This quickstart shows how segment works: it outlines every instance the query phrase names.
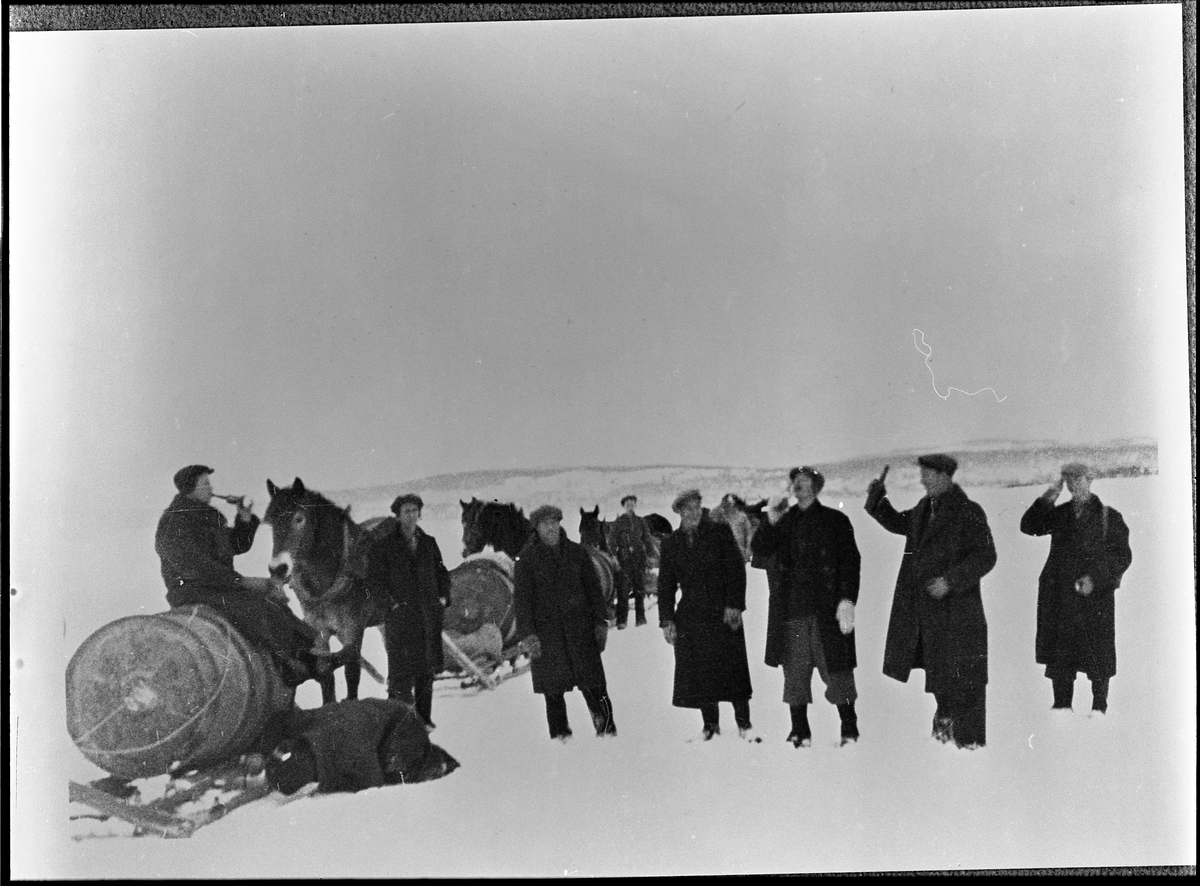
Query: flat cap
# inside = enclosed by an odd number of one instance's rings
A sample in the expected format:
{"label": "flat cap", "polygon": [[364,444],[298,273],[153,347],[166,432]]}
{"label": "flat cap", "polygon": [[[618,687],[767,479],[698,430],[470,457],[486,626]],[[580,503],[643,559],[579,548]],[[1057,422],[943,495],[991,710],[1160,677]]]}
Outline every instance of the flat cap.
{"label": "flat cap", "polygon": [[638,499],[636,495],[632,494],[627,494],[621,498],[620,503],[623,507],[627,502],[631,500],[635,503],[637,503]]}
{"label": "flat cap", "polygon": [[398,515],[403,505],[408,504],[415,504],[418,510],[423,510],[423,501],[419,495],[411,493],[399,495],[392,503],[391,508],[392,513]]}
{"label": "flat cap", "polygon": [[694,500],[698,503],[702,501],[702,496],[700,490],[692,488],[684,491],[677,495],[672,504],[672,509],[676,514],[680,513],[684,505],[689,501]]}
{"label": "flat cap", "polygon": [[952,476],[958,467],[957,461],[949,455],[943,454],[930,454],[920,456],[917,461],[918,465],[924,467]]}
{"label": "flat cap", "polygon": [[821,472],[815,468],[808,466],[792,468],[789,474],[789,480],[794,481],[797,476],[802,475],[808,476],[811,479],[814,493],[820,493],[825,483],[825,479]]}
{"label": "flat cap", "polygon": [[535,509],[530,515],[530,522],[535,528],[544,521],[550,520],[561,521],[563,518],[563,513],[561,509],[553,505],[545,504]]}
{"label": "flat cap", "polygon": [[207,466],[197,464],[187,466],[176,472],[173,478],[174,485],[179,492],[186,495],[194,491],[197,481],[204,475],[214,473],[213,469]]}
{"label": "flat cap", "polygon": [[1062,476],[1085,477],[1093,477],[1094,475],[1091,469],[1087,464],[1080,462],[1073,462],[1062,465],[1061,472]]}

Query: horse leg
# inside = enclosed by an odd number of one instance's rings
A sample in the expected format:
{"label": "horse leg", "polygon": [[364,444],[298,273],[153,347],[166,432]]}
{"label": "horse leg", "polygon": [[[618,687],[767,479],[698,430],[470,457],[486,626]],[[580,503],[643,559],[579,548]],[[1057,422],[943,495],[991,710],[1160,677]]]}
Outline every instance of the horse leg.
{"label": "horse leg", "polygon": [[354,700],[358,698],[358,691],[362,669],[359,659],[359,650],[356,649],[353,658],[347,661],[344,666],[344,670],[347,689],[347,700]]}
{"label": "horse leg", "polygon": [[327,705],[336,703],[336,690],[335,675],[332,673],[325,673],[318,678],[318,682],[321,688],[322,694],[322,704]]}

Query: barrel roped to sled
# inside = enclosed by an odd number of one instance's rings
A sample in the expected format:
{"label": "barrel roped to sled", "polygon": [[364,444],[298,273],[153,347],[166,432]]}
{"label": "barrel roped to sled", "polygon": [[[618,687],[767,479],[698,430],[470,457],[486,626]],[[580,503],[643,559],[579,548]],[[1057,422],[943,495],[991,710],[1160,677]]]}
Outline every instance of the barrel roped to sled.
{"label": "barrel roped to sled", "polygon": [[78,649],[68,665],[66,677],[67,727],[74,743],[89,760],[110,774],[129,779],[161,775],[180,763],[204,767],[253,750],[273,716],[292,710],[295,691],[286,685],[266,653],[249,644],[215,609],[200,605],[181,607],[164,613],[118,619],[93,633]]}

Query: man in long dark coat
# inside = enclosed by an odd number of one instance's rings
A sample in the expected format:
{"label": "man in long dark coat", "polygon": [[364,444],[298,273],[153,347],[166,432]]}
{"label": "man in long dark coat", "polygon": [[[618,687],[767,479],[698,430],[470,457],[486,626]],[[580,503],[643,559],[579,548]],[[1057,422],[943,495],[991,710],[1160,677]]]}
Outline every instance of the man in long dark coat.
{"label": "man in long dark coat", "polygon": [[616,736],[616,729],[601,656],[607,640],[608,614],[598,577],[588,552],[561,532],[562,510],[546,504],[529,515],[535,531],[521,551],[515,565],[514,588],[517,631],[530,655],[533,691],[544,696],[550,738],[566,741],[571,735],[564,694],[577,687],[581,690],[598,736]]}
{"label": "man in long dark coat", "polygon": [[896,584],[886,640],[883,673],[903,683],[915,667],[926,671],[925,691],[934,695],[937,702],[933,725],[934,738],[970,749],[986,744],[986,688],[988,680],[987,625],[982,602],[980,581],[996,564],[996,551],[985,513],[952,479],[958,463],[946,454],[920,456],[921,482],[927,493],[913,508],[898,513],[888,500],[882,478],[870,481],[866,506],[868,513],[888,531],[906,536],[905,550]]}
{"label": "man in long dark coat", "polygon": [[701,710],[704,741],[719,733],[719,701],[732,702],[740,737],[753,741],[761,740],[752,731],[749,701],[752,694],[742,617],[745,607],[746,574],[744,560],[729,526],[713,522],[703,511],[700,491],[692,489],[679,494],[671,507],[681,518],[681,526],[662,543],[658,585],[660,622],[666,641],[675,648],[675,665],[672,705]]}
{"label": "man in long dark coat", "polygon": [[286,596],[266,577],[243,576],[233,568],[234,555],[249,552],[260,521],[244,498],[234,498],[238,511],[232,527],[223,514],[210,504],[214,494],[209,476],[214,470],[204,465],[189,465],[173,476],[177,494],[160,517],[154,542],[171,608],[199,604],[216,608],[245,639],[269,652],[290,686],[329,673],[342,662],[338,656],[322,658],[313,654],[318,633],[294,614],[287,605]]}
{"label": "man in long dark coat", "polygon": [[773,557],[779,570],[779,580],[770,584],[765,664],[784,667],[784,702],[790,706],[792,729],[787,739],[797,748],[811,745],[811,730],[806,713],[812,699],[812,674],[815,667],[826,685],[825,698],[837,707],[841,721],[841,744],[859,740],[855,703],[857,695],[853,671],[857,663],[854,633],[854,613],[858,598],[861,560],[849,519],[839,511],[826,507],[817,499],[825,481],[820,471],[807,466],[793,469],[789,475],[797,504],[787,509],[785,498],[766,511],[767,518],[755,533],[750,544],[759,563]]}
{"label": "man in long dark coat", "polygon": [[431,716],[434,675],[444,668],[442,637],[443,613],[450,600],[451,582],[437,542],[418,525],[423,507],[423,500],[413,493],[396,497],[391,509],[397,518],[387,520],[374,530],[377,535],[368,557],[368,584],[391,597],[393,604],[384,621],[384,635],[388,661],[388,697],[414,705],[429,730],[434,726]]}
{"label": "man in long dark coat", "polygon": [[[1035,648],[1036,662],[1046,666],[1045,675],[1053,682],[1053,708],[1071,710],[1077,672],[1083,671],[1092,683],[1092,714],[1106,714],[1109,682],[1116,672],[1115,625],[1115,592],[1132,561],[1128,529],[1120,513],[1105,504],[1090,489],[1092,471],[1086,464],[1072,463],[1062,466],[1061,476],[1024,514],[1019,527],[1025,535],[1052,537],[1048,558],[1039,578]],[[1071,501],[1056,506],[1064,481],[1072,494]]]}
{"label": "man in long dark coat", "polygon": [[609,541],[621,567],[615,611],[616,627],[623,630],[627,625],[629,601],[632,596],[635,610],[635,626],[646,625],[644,597],[645,593],[644,586],[648,555],[654,543],[653,538],[644,519],[636,514],[638,500],[636,495],[629,494],[620,499],[624,512],[616,518],[612,527]]}

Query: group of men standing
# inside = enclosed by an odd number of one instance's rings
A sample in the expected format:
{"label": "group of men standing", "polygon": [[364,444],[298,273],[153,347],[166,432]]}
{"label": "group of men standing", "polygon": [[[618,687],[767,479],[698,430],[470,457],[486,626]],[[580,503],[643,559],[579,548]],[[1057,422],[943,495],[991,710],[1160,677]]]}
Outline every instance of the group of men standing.
{"label": "group of men standing", "polygon": [[[935,697],[932,737],[965,748],[982,748],[987,740],[988,633],[980,582],[996,565],[997,554],[985,512],[953,481],[958,462],[946,454],[930,454],[917,459],[925,495],[910,509],[897,510],[888,498],[884,476],[870,482],[864,509],[885,529],[906,539],[894,590],[884,650],[883,674],[904,683],[915,668],[925,671],[925,691]],[[859,597],[861,558],[849,518],[818,500],[826,478],[807,465],[790,471],[791,507],[785,497],[770,503],[749,544],[753,564],[767,570],[769,591],[765,664],[784,670],[783,700],[792,713],[788,742],[799,748],[812,745],[808,713],[814,669],[823,678],[826,699],[839,710],[841,744],[857,742],[855,612]],[[1115,673],[1115,591],[1132,560],[1127,528],[1120,514],[1089,491],[1093,471],[1086,465],[1072,462],[1024,514],[1019,529],[1029,536],[1051,535],[1051,550],[1038,584],[1036,657],[1053,685],[1054,710],[1070,710],[1075,677],[1082,671],[1092,681],[1092,715],[1106,713],[1109,680]],[[746,552],[728,521],[713,517],[702,505],[701,493],[693,488],[677,495],[672,506],[681,526],[662,542],[657,590],[660,626],[675,655],[672,704],[701,711],[703,741],[720,734],[719,704],[731,703],[739,737],[760,742],[750,720],[751,685],[742,615],[746,608]],[[570,735],[562,696],[577,685],[582,689],[599,735],[616,734],[601,659],[608,626],[599,587],[584,551],[560,533],[561,510],[545,505],[530,517],[537,531],[516,564],[518,624],[534,638],[534,691],[545,694],[551,737],[565,740]],[[1065,484],[1073,496],[1067,504],[1055,504]]]}
{"label": "group of men standing", "polygon": [[[661,545],[657,591],[660,628],[675,657],[672,703],[701,711],[703,740],[720,734],[719,704],[731,703],[739,737],[758,742],[750,717],[751,685],[742,615],[746,608],[746,559],[767,570],[769,591],[765,664],[784,670],[783,700],[792,713],[788,741],[798,748],[812,745],[808,713],[814,669],[825,684],[825,699],[839,709],[842,744],[858,741],[855,627],[861,560],[850,519],[818,500],[826,480],[819,470],[805,465],[789,472],[793,506],[784,497],[770,503],[746,550],[727,519],[713,519],[695,488],[680,493],[671,505],[681,524]],[[904,683],[915,668],[925,670],[925,691],[936,698],[933,737],[968,749],[985,745],[988,635],[980,584],[998,560],[986,514],[953,480],[958,463],[949,455],[931,454],[917,459],[925,496],[903,512],[892,506],[882,477],[870,482],[864,508],[885,529],[906,539],[892,600],[882,673]],[[1083,671],[1092,682],[1092,712],[1106,713],[1109,681],[1116,672],[1114,594],[1133,558],[1123,517],[1091,492],[1092,470],[1072,462],[1021,517],[1023,534],[1052,537],[1049,557],[1038,581],[1036,654],[1053,686],[1053,709],[1071,709],[1076,675]],[[249,550],[259,523],[244,498],[231,497],[238,511],[233,525],[212,505],[211,468],[193,464],[174,475],[178,494],[161,517],[155,539],[171,606],[204,603],[222,611],[234,627],[271,654],[289,683],[328,676],[342,661],[315,653],[316,632],[288,609],[286,598],[269,580],[242,576],[233,569],[233,555]],[[545,504],[529,516],[534,531],[515,562],[514,589],[517,628],[531,661],[533,691],[544,696],[550,737],[571,738],[564,694],[579,687],[599,736],[615,736],[616,727],[601,657],[607,643],[608,615],[596,573],[585,549],[561,532],[562,510]],[[412,703],[430,730],[433,676],[442,669],[441,614],[450,601],[450,579],[436,541],[418,526],[424,502],[414,494],[393,501],[393,515],[374,530],[367,580],[393,603],[385,624],[389,697]],[[641,581],[652,539],[631,495],[626,497],[612,537],[624,573],[633,579],[617,609],[617,626],[624,626],[631,596],[637,625],[646,624]],[[1065,504],[1056,504],[1065,484],[1073,497]]]}

